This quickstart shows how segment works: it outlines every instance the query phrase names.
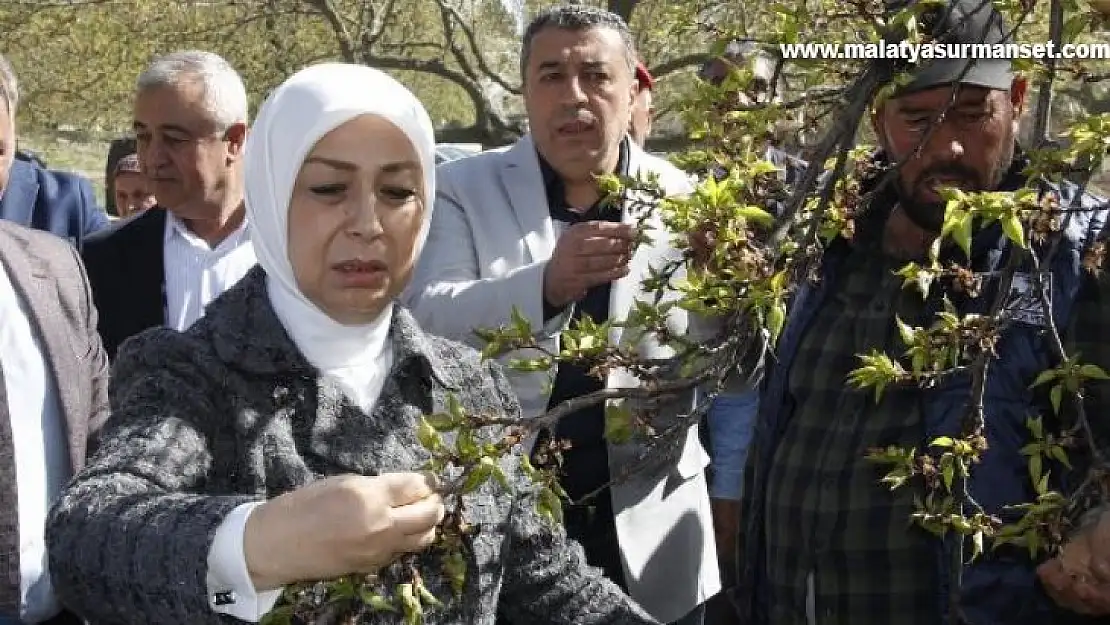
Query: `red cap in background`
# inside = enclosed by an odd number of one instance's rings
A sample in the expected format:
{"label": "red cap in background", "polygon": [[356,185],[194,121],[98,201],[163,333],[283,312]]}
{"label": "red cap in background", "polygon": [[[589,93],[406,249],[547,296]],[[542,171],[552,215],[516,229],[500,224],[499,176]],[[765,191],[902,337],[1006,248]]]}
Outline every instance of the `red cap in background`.
{"label": "red cap in background", "polygon": [[644,89],[653,90],[654,86],[654,79],[642,61],[637,63],[635,71],[635,76],[640,89]]}

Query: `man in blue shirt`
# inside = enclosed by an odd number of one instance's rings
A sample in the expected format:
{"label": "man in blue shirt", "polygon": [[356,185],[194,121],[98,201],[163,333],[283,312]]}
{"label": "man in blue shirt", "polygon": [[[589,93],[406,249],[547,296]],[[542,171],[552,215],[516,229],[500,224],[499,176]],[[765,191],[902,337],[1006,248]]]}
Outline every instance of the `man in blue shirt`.
{"label": "man in blue shirt", "polygon": [[73,174],[50,171],[31,162],[15,158],[16,144],[15,120],[19,95],[17,79],[8,60],[0,54],[0,218],[28,227],[49,232],[67,239],[80,249],[86,236],[109,224],[108,216],[96,205],[92,187],[88,180]]}

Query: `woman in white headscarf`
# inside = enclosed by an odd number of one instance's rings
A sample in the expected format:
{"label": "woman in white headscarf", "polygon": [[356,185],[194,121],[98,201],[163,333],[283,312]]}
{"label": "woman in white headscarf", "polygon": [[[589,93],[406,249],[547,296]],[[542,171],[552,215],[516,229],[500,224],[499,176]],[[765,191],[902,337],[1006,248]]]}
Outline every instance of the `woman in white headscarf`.
{"label": "woman in white headscarf", "polygon": [[[93,623],[201,624],[256,620],[274,608],[283,588],[292,583],[377,571],[385,589],[402,580],[402,566],[385,567],[413,552],[428,589],[447,604],[426,614],[426,623],[492,624],[498,606],[519,623],[653,623],[596,570],[586,567],[581,550],[537,514],[515,456],[501,461],[514,489],[512,493],[491,482],[464,498],[464,520],[477,531],[467,539],[467,574],[462,593],[454,598],[436,549],[429,550],[445,508],[430,479],[418,472],[430,457],[415,435],[421,415],[441,411],[452,393],[471,412],[516,417],[520,410],[502,373],[467,347],[424,334],[394,299],[403,290],[427,232],[434,194],[434,137],[428,114],[409,91],[384,73],[358,65],[326,64],[303,69],[278,88],[262,106],[245,148],[247,205],[259,266],[209,307],[204,318],[185,333],[156,328],[127,342],[117,356],[110,393],[113,413],[95,454],[52,511],[47,536],[53,582],[63,603]],[[367,611],[359,623],[401,623],[401,612]]]}

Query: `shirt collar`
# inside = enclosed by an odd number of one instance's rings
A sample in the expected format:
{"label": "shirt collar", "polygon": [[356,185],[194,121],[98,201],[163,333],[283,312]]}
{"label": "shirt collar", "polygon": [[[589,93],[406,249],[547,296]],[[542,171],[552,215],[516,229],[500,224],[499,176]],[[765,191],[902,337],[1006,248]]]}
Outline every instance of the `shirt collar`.
{"label": "shirt collar", "polygon": [[[256,264],[241,281],[211,303],[205,315],[188,332],[195,334],[208,334],[220,359],[250,372],[266,374],[319,371],[319,367],[311,363],[298,346],[281,319],[268,292],[266,272]],[[387,332],[393,354],[390,375],[398,376],[413,370],[431,373],[445,388],[460,391],[468,381],[464,375],[471,370],[466,367],[467,356],[454,344],[425,333],[411,314],[403,306],[393,306]]]}
{"label": "shirt collar", "polygon": [[186,224],[171,211],[165,210],[167,216],[163,242],[168,243],[176,237],[180,237],[187,243],[196,247],[203,247],[212,251],[237,246],[248,238],[248,221],[245,214],[239,226],[214,248],[210,247],[207,242],[190,230]]}
{"label": "shirt collar", "polygon": [[[541,153],[537,149],[537,155],[545,188],[549,197],[555,197],[562,198],[564,193],[563,188],[563,182],[557,171],[551,166]],[[622,176],[627,176],[629,171],[630,157],[630,138],[626,135],[621,141],[618,148],[618,160],[616,168],[612,173]]]}

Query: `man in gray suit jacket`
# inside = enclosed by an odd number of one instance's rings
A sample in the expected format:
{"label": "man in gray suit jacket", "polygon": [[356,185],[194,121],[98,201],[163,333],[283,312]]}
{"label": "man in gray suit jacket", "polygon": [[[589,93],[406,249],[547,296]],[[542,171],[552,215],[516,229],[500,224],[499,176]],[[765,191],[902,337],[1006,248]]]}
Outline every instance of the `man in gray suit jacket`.
{"label": "man in gray suit jacket", "polygon": [[[541,13],[525,31],[522,53],[523,91],[532,132],[509,149],[494,151],[444,164],[438,170],[436,206],[428,238],[406,300],[426,331],[481,346],[473,330],[506,324],[514,307],[530,320],[545,348],[557,352],[561,331],[574,321],[588,316],[599,322],[625,317],[636,299],[647,300],[640,283],[649,271],[678,256],[659,229],[653,241],[633,249],[634,217],[620,206],[601,203],[595,173],[656,174],[668,193],[690,192],[690,182],[680,170],[642,151],[627,137],[630,109],[636,89],[633,73],[637,57],[627,25],[616,14],[586,6],[563,6]],[[671,459],[614,484],[586,505],[566,505],[567,533],[585,546],[588,560],[621,586],[654,617],[663,622],[701,623],[704,602],[721,589],[704,470],[708,460],[694,426]],[[573,448],[564,454],[563,486],[573,501],[597,490],[636,463],[643,446],[608,444],[603,437],[604,407],[600,405],[565,419],[552,435],[572,442]],[[615,370],[602,382],[580,367],[562,364],[551,381],[547,373],[509,374],[526,416],[536,416],[557,403],[605,388],[639,385],[637,377]],[[674,352],[646,339],[635,346],[643,358],[668,358]],[[669,320],[672,332],[680,335],[694,329],[696,319],[676,310]],[[672,415],[690,411],[693,394],[675,404]],[[622,341],[620,329],[614,328],[610,339]],[[512,358],[539,357],[518,351]]]}
{"label": "man in gray suit jacket", "polygon": [[96,316],[84,270],[75,249],[62,239],[0,220],[0,465],[0,625],[40,623],[63,625],[81,622],[73,615],[64,611],[54,595],[49,575],[43,533],[47,511],[70,477],[85,464],[88,437],[102,425],[108,414],[107,392],[108,364],[96,330]]}

